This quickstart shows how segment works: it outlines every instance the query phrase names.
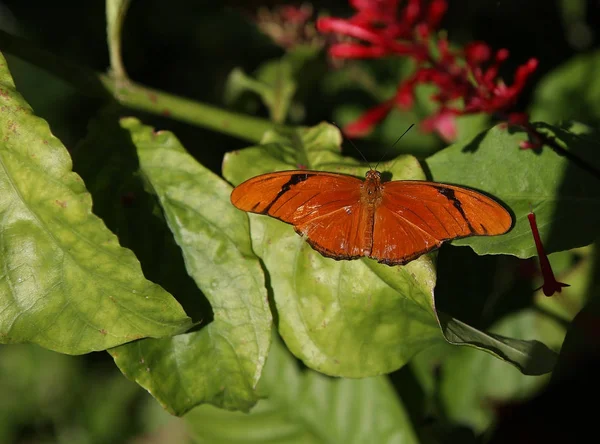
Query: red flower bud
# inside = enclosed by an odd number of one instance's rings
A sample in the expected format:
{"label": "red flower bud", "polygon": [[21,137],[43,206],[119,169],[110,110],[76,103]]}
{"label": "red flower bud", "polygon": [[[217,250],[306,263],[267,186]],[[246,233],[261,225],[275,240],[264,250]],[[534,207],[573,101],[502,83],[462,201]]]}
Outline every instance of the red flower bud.
{"label": "red flower bud", "polygon": [[546,296],[552,296],[556,291],[560,293],[563,287],[568,287],[569,285],[564,283],[558,282],[555,277],[548,258],[545,252],[537,226],[535,215],[533,212],[529,212],[528,217],[534,240],[538,254],[539,261],[544,281],[542,288],[543,291]]}

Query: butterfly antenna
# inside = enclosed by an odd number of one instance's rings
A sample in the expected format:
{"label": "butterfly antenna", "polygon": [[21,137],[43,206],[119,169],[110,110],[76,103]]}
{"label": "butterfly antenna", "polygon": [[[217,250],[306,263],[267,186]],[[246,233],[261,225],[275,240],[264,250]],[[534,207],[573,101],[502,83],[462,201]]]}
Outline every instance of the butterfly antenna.
{"label": "butterfly antenna", "polygon": [[343,135],[343,132],[341,128],[334,122],[331,123],[338,128],[342,134],[342,135],[354,148],[360,155],[363,159],[368,166],[369,164],[369,168],[372,169],[369,162],[363,154],[357,147],[350,138],[347,137]]}
{"label": "butterfly antenna", "polygon": [[389,151],[391,149],[403,138],[414,125],[415,124],[411,124],[404,132],[391,146],[381,157],[377,163],[375,168],[376,170],[379,164],[387,154]]}

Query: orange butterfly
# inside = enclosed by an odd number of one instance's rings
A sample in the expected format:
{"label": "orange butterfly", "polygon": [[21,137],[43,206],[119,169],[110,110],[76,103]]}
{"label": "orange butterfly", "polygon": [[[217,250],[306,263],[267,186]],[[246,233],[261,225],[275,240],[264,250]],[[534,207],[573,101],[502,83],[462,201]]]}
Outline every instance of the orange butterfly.
{"label": "orange butterfly", "polygon": [[398,181],[382,182],[380,172],[370,169],[364,181],[346,174],[304,170],[282,171],[256,176],[237,186],[231,193],[231,203],[241,210],[268,215],[293,225],[295,230],[316,250],[325,256],[338,260],[368,257],[389,265],[404,264],[431,250],[438,248],[444,241],[474,235],[497,235],[506,233],[512,225],[512,217],[505,208],[491,198],[466,188],[428,181]]}

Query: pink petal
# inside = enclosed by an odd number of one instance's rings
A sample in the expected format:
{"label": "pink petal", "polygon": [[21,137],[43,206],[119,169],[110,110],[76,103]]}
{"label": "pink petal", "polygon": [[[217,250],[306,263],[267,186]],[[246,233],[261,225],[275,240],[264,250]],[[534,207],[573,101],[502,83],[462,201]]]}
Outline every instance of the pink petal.
{"label": "pink petal", "polygon": [[331,32],[346,35],[375,44],[382,44],[386,43],[386,39],[383,38],[378,34],[369,30],[364,27],[352,23],[347,20],[328,17],[317,19],[316,27],[319,32],[324,33]]}
{"label": "pink petal", "polygon": [[444,110],[426,119],[421,122],[421,128],[426,132],[436,131],[444,141],[449,142],[455,141],[457,137],[456,116],[456,112]]}

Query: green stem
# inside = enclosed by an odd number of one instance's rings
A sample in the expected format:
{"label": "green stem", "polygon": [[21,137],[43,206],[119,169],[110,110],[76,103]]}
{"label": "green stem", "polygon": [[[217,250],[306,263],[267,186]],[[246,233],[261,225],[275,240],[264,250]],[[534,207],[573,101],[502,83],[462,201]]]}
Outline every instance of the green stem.
{"label": "green stem", "polygon": [[127,78],[127,74],[124,67],[121,55],[121,34],[124,20],[131,0],[106,0],[107,36],[111,69],[113,76],[120,79]]}
{"label": "green stem", "polygon": [[101,75],[101,81],[117,102],[124,106],[157,114],[241,138],[253,142],[259,142],[266,131],[273,128],[274,124],[267,120],[233,112],[220,108],[156,90],[131,82],[124,83],[116,82],[111,76]]}
{"label": "green stem", "polygon": [[114,100],[123,106],[171,118],[240,138],[254,143],[259,142],[266,131],[272,128],[276,125],[265,119],[232,112],[213,106],[163,92],[105,74],[101,74],[82,66],[56,56],[39,48],[26,40],[9,34],[0,29],[0,50],[11,54],[46,70],[70,84],[84,94]]}

